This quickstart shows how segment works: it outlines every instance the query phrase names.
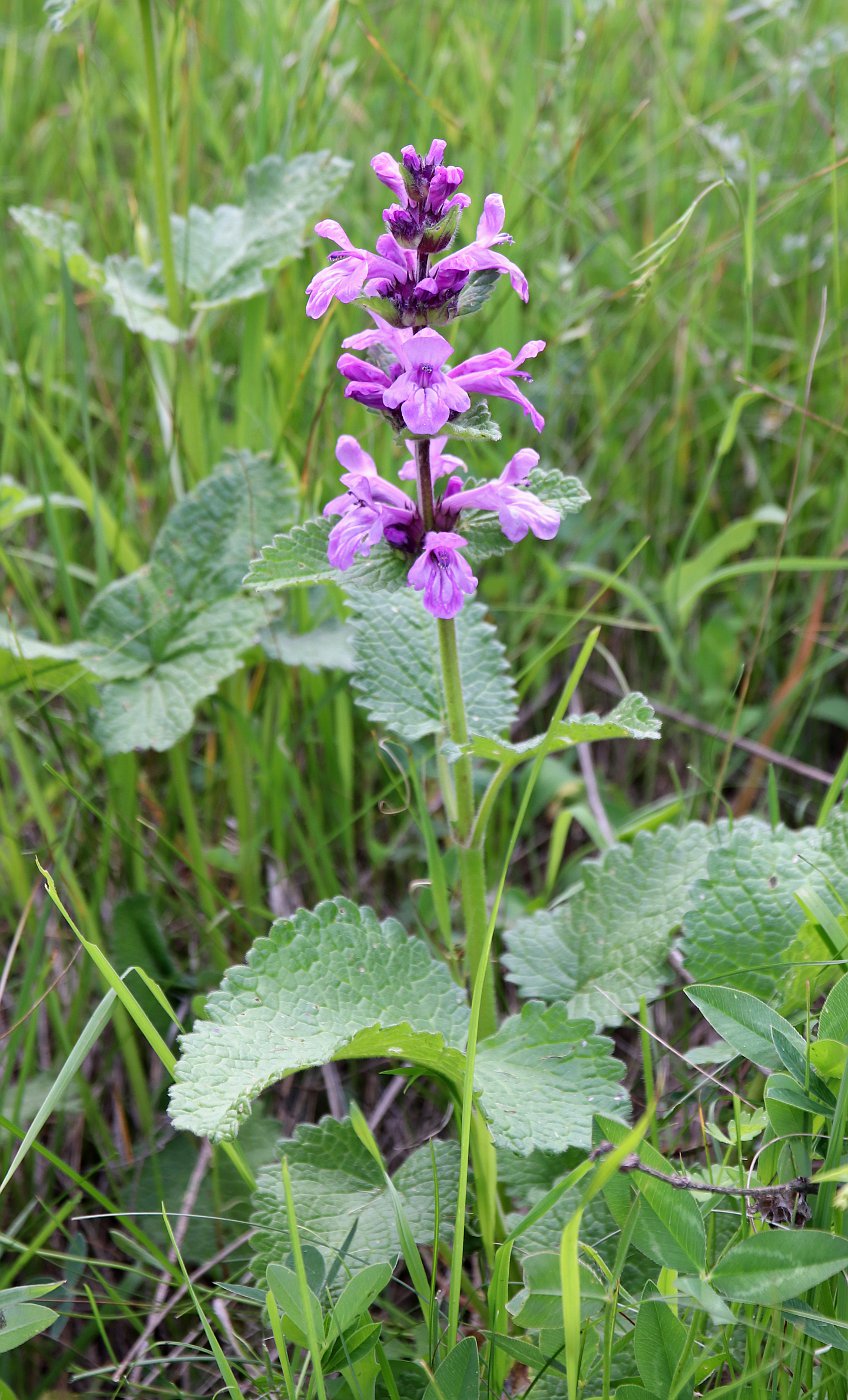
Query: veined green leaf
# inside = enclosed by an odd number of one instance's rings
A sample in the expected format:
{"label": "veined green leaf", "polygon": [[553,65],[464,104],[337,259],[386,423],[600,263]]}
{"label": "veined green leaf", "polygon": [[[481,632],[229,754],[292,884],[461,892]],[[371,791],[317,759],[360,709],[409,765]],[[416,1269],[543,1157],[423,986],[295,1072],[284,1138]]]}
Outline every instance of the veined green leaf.
{"label": "veined green leaf", "polygon": [[[500,764],[514,765],[582,743],[618,738],[655,739],[660,738],[660,722],[650,704],[642,694],[635,692],[625,696],[609,714],[602,716],[592,713],[566,716],[551,732],[515,744],[501,740],[479,736],[469,743],[467,751],[478,757]],[[445,745],[446,757],[455,761],[464,751],[455,745]]]}
{"label": "veined green leaf", "polygon": [[[383,724],[402,738],[412,741],[443,730],[444,721],[437,621],[425,610],[421,596],[411,588],[391,595],[358,588],[349,592],[354,614],[351,624],[354,653],[354,687],[359,703],[372,722]],[[507,666],[504,649],[480,604],[468,602],[456,620],[457,640],[468,725],[471,734],[497,734],[510,727],[516,717],[515,692]]]}
{"label": "veined green leaf", "polygon": [[[344,1288],[350,1274],[396,1260],[400,1250],[394,1205],[383,1171],[354,1133],[349,1120],[323,1119],[319,1124],[298,1126],[293,1137],[279,1145],[288,1162],[299,1233],[302,1243],[320,1251],[328,1274],[336,1277],[335,1293]],[[433,1161],[437,1170],[442,1230],[450,1228],[457,1199],[458,1146],[451,1142],[433,1142],[433,1158],[429,1143],[415,1150],[394,1175],[393,1179],[416,1243],[432,1245],[435,1227]],[[285,1262],[292,1250],[286,1220],[284,1191],[278,1163],[260,1169],[251,1209],[253,1273],[260,1278],[269,1264]]]}
{"label": "veined green leaf", "polygon": [[779,1068],[781,1060],[772,1040],[772,1030],[780,1031],[803,1058],[806,1054],[805,1042],[785,1019],[759,999],[749,994],[731,987],[695,985],[685,989],[687,995],[719,1034],[736,1053],[768,1068]]}
{"label": "veined green leaf", "polygon": [[[618,1174],[606,1185],[605,1194],[609,1208],[619,1225],[623,1226],[630,1210],[633,1190],[641,1196],[639,1215],[633,1232],[633,1242],[639,1250],[665,1267],[684,1272],[703,1272],[706,1261],[706,1234],[700,1210],[692,1195],[635,1170],[626,1176]],[[621,1143],[629,1131],[626,1125],[600,1115],[596,1119],[596,1135],[617,1145]],[[669,1163],[647,1142],[642,1140],[637,1153],[647,1166],[670,1174]]]}
{"label": "veined green leaf", "polygon": [[753,1235],[731,1247],[710,1273],[709,1282],[731,1300],[773,1307],[821,1283],[848,1266],[848,1240],[817,1230],[791,1231],[791,1248],[788,1248],[787,1231],[777,1230]]}
{"label": "veined green leaf", "polygon": [[640,997],[654,998],[671,975],[667,963],[671,935],[690,906],[689,890],[705,868],[709,846],[721,840],[724,824],[711,829],[694,822],[681,828],[662,826],[657,832],[640,832],[630,846],[615,846],[598,861],[585,862],[580,868],[582,883],[563,904],[523,919],[505,934],[507,973],[523,996],[565,1000],[571,1015],[588,1015],[599,1025],[616,1026],[626,1013],[638,1010]]}

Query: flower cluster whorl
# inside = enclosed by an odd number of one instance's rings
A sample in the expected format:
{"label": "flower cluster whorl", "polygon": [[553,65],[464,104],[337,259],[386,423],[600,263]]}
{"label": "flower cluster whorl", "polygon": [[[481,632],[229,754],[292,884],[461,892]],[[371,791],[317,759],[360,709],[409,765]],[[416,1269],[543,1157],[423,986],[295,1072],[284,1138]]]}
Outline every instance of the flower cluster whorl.
{"label": "flower cluster whorl", "polygon": [[[494,512],[507,539],[517,542],[529,532],[546,541],[557,533],[561,514],[526,488],[539,454],[527,448],[513,455],[498,479],[467,487],[460,475],[466,464],[443,451],[451,423],[472,408],[472,395],[490,395],[518,403],[539,432],[545,421],[517,384],[531,377],[521,366],[544,350],[544,340],[529,341],[515,356],[500,348],[449,366],[453,346],[436,330],[472,308],[467,299],[481,277],[488,283],[503,273],[524,302],[529,297],[525,274],[496,248],[513,240],[502,231],[506,212],[500,194],[487,196],[473,243],[449,253],[469,197],[460,191],[463,169],[443,164],[446,142],[434,140],[425,156],[406,146],[399,162],[386,152],[372,158],[372,169],[397,198],[382,214],[387,230],[377,239],[375,253],[355,247],[336,220],[321,220],[315,231],[339,247],[307,286],[307,315],[320,318],[334,300],[364,305],[375,325],[345,340],[337,368],[348,381],[344,394],[389,419],[396,431],[409,433],[410,460],[399,471],[400,480],[417,480],[418,502],[380,475],[373,460],[352,436],[343,435],[336,446],[345,492],[327,504],[324,515],[338,518],[327,543],[329,562],[343,571],[382,540],[412,557],[407,583],[422,592],[425,607],[437,618],[454,618],[478,583],[461,551],[468,541],[456,530],[462,510]],[[432,484],[444,479],[444,488],[434,493]],[[350,353],[364,350],[366,359]]]}

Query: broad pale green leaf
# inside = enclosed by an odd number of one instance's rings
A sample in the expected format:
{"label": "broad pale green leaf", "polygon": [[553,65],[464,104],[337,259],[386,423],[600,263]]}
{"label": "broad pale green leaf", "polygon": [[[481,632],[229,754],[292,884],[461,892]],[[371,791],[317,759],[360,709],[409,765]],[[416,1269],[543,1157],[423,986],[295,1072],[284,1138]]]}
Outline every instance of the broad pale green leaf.
{"label": "broad pale green leaf", "polygon": [[[359,590],[350,593],[354,614],[351,624],[355,658],[354,686],[360,704],[372,722],[379,723],[410,742],[443,730],[444,722],[437,622],[425,609],[419,592],[409,589],[392,594]],[[481,604],[468,603],[456,619],[458,646],[469,732],[473,734],[497,734],[510,727],[516,716],[515,693],[502,646]]]}
{"label": "broad pale green leaf", "polygon": [[175,1125],[217,1140],[235,1135],[253,1100],[268,1086],[299,1069],[322,1064],[334,1059],[394,1055],[458,1077],[468,1018],[464,994],[419,939],[411,939],[394,919],[379,922],[373,912],[338,898],[276,922],[248,953],[246,966],[229,969],[220,988],[207,999],[206,1018],[184,1037],[169,1109]]}
{"label": "broad pale green leaf", "polygon": [[85,12],[93,7],[95,0],[44,0],[43,10],[48,22],[48,26],[55,32],[61,31]]}
{"label": "broad pale green leaf", "polygon": [[829,993],[820,1014],[818,1030],[818,1038],[835,1040],[848,1044],[848,974],[842,976]]}
{"label": "broad pale green leaf", "polygon": [[750,1237],[731,1247],[711,1272],[709,1279],[714,1287],[734,1301],[775,1306],[817,1285],[848,1266],[848,1240],[817,1230],[806,1229],[801,1231],[770,1230]]}
{"label": "broad pale green leaf", "polygon": [[[549,1345],[555,1333],[562,1337],[563,1324],[562,1289],[559,1253],[558,1249],[528,1253],[522,1262],[523,1288],[516,1293],[507,1305],[507,1310],[522,1329],[547,1332]],[[584,1319],[597,1313],[603,1304],[605,1289],[591,1268],[581,1263],[581,1313]]]}
{"label": "broad pale green leaf", "polygon": [[0,622],[0,692],[24,687],[33,690],[61,692],[98,674],[98,650],[85,642],[69,642],[65,644],[52,644],[13,629]]}
{"label": "broad pale green leaf", "polygon": [[109,255],[103,265],[103,291],[110,303],[113,313],[121,319],[132,332],[141,334],[149,339],[174,344],[182,339],[182,331],[170,320],[162,272],[158,264],[146,265],[136,256]]}
{"label": "broad pale green leaf", "polygon": [[437,1368],[433,1380],[424,1391],[423,1400],[479,1400],[479,1359],[476,1338],[466,1336],[453,1349]]}
{"label": "broad pale green leaf", "polygon": [[598,1025],[614,1026],[638,1007],[640,996],[655,997],[671,976],[667,963],[671,932],[680,924],[689,905],[689,888],[705,868],[708,848],[721,837],[722,825],[712,830],[694,822],[682,828],[662,827],[657,831],[639,833],[631,846],[617,846],[597,861],[585,862],[580,869],[582,883],[565,903],[522,920],[505,935],[507,950],[505,961],[511,981],[515,982],[523,996],[565,1001],[574,1016],[591,1016]]}
{"label": "broad pale green leaf", "polygon": [[238,593],[240,579],[270,514],[282,518],[294,512],[294,496],[279,468],[264,459],[241,454],[226,461],[174,509],[157,537],[149,565],[107,587],[94,599],[84,622],[93,668],[102,680],[101,707],[95,726],[98,739],[108,754],[138,748],[168,749],[191,728],[197,704],[216,690],[221,680],[239,670],[244,652],[254,643],[268,614],[260,599]]}
{"label": "broad pale green leaf", "polygon": [[481,1104],[497,1142],[525,1155],[536,1149],[551,1152],[565,1151],[568,1147],[591,1147],[593,1116],[600,1111],[620,1115],[627,1107],[627,1094],[620,1084],[624,1066],[612,1056],[613,1044],[609,1039],[595,1035],[591,1021],[570,1020],[564,1006],[530,1002],[478,1046],[475,1080]]}
{"label": "broad pale green leaf", "polygon": [[0,1354],[6,1353],[24,1344],[43,1332],[53,1324],[59,1316],[57,1312],[40,1304],[23,1301],[12,1301],[1,1308],[4,1325],[0,1331]]}
{"label": "broad pale green leaf", "polygon": [[175,262],[179,278],[192,295],[195,309],[213,308],[262,294],[268,287],[268,274],[301,254],[316,217],[330,204],[351,171],[351,163],[326,151],[299,155],[287,163],[278,155],[270,155],[245,171],[246,194],[243,206],[221,205],[210,211],[192,205],[186,218],[174,214],[171,220]]}
{"label": "broad pale green leaf", "polygon": [[[191,729],[197,704],[215,692],[221,681],[241,668],[243,654],[256,638],[265,617],[258,600],[239,596],[224,598],[195,610],[176,604],[167,605],[163,595],[150,591],[149,581],[130,576],[104,590],[87,614],[86,625],[90,637],[104,648],[98,660],[102,674],[107,661],[111,667],[109,682],[100,689],[100,709],[95,720],[95,735],[106,753],[126,752],[132,749],[167,750]],[[133,630],[122,632],[124,624]]]}
{"label": "broad pale green leaf", "polygon": [[[477,737],[468,746],[467,750],[477,756],[499,764],[516,764],[581,743],[619,738],[656,739],[660,738],[660,722],[650,704],[642,694],[635,692],[625,696],[609,714],[602,716],[592,713],[567,716],[551,732],[515,744],[485,737]],[[463,751],[454,745],[446,747],[447,756],[454,760]]]}
{"label": "broad pale green leaf", "polygon": [[[671,1394],[671,1383],[686,1342],[687,1330],[675,1314],[669,1302],[657,1298],[655,1285],[648,1285],[641,1298],[636,1319],[634,1342],[636,1358],[640,1376],[649,1391],[658,1395]],[[682,1400],[693,1395],[691,1384],[678,1392]]]}
{"label": "broad pale green leaf", "polygon": [[[319,1124],[298,1126],[294,1137],[281,1143],[279,1152],[287,1158],[301,1242],[319,1250],[324,1258],[328,1275],[342,1260],[336,1274],[339,1290],[353,1271],[386,1261],[393,1263],[400,1251],[394,1206],[385,1178],[374,1158],[358,1139],[348,1120],[323,1119]],[[269,1263],[285,1263],[291,1250],[280,1166],[276,1163],[259,1171],[251,1212],[253,1260],[252,1272],[261,1279]],[[433,1164],[429,1144],[416,1150],[392,1178],[417,1244],[432,1244],[435,1226]],[[448,1240],[456,1207],[458,1171],[458,1146],[452,1142],[434,1142],[442,1238]]]}
{"label": "broad pale green leaf", "polygon": [[[488,403],[485,399],[474,403],[470,409],[444,425],[440,432],[454,438],[467,441],[486,441],[495,442],[500,441],[502,435],[498,423],[492,418]],[[403,435],[405,438],[413,436],[404,425]]]}
{"label": "broad pale green leaf", "polygon": [[815,890],[834,912],[842,912],[836,896],[848,897],[848,822],[842,808],[821,828],[807,828],[794,832],[750,818],[734,824],[732,835],[710,854],[703,880],[693,889],[691,907],[684,920],[684,952],[688,969],[697,982],[720,982],[767,998],[781,986],[785,973],[784,958],[805,918],[794,896],[802,885]]}
{"label": "broad pale green leaf", "polygon": [[781,1060],[773,1042],[772,1033],[775,1029],[784,1033],[803,1058],[806,1052],[805,1042],[788,1022],[771,1008],[754,996],[731,987],[697,985],[685,988],[686,994],[718,1033],[735,1052],[758,1064],[775,1069],[780,1067]]}
{"label": "broad pale green leaf", "polygon": [[327,555],[328,540],[333,520],[316,519],[306,522],[275,536],[271,543],[262,546],[260,557],[253,559],[243,585],[259,592],[287,590],[292,587],[322,583],[335,583],[349,587],[365,586],[384,590],[405,589],[410,560],[406,555],[383,542],[376,545],[367,558],[357,558],[350,569],[343,572],[330,565]]}
{"label": "broad pale green leaf", "polygon": [[579,478],[566,474],[555,468],[536,467],[530,473],[528,481],[528,489],[546,503],[558,510],[563,517],[580,512],[584,505],[592,499]]}
{"label": "broad pale green leaf", "polygon": [[77,223],[54,212],[29,205],[10,208],[10,215],[23,232],[39,246],[52,266],[57,267],[64,261],[72,278],[82,285],[92,290],[101,290],[105,276],[102,266],[86,252],[82,245],[79,227]]}
{"label": "broad pale green leaf", "polygon": [[[661,1265],[683,1272],[703,1272],[706,1261],[706,1234],[700,1210],[692,1195],[637,1171],[625,1175],[620,1173],[611,1180],[605,1191],[607,1203],[619,1226],[623,1226],[630,1210],[634,1190],[641,1197],[639,1214],[632,1239],[638,1249]],[[598,1114],[595,1130],[596,1138],[620,1144],[629,1130],[624,1124]],[[669,1164],[648,1142],[642,1141],[637,1154],[648,1166],[668,1174],[673,1174]]]}
{"label": "broad pale green leaf", "polygon": [[349,672],[353,669],[354,661],[350,629],[345,622],[334,619],[318,625],[306,633],[293,633],[280,624],[275,622],[260,635],[260,643],[268,657],[289,666],[301,666],[310,671],[316,672],[327,669]]}

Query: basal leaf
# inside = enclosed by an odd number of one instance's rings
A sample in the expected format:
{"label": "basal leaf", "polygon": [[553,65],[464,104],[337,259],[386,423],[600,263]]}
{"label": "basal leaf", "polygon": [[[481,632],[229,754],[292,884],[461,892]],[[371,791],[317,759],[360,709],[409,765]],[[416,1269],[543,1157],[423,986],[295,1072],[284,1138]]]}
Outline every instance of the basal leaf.
{"label": "basal leaf", "polygon": [[182,339],[182,332],[170,319],[162,272],[159,264],[147,265],[135,256],[111,255],[105,259],[103,289],[113,312],[132,332],[141,334],[151,340],[174,344]]}
{"label": "basal leaf", "polygon": [[536,1149],[559,1153],[570,1147],[591,1147],[593,1116],[600,1111],[620,1115],[627,1105],[627,1095],[620,1085],[624,1066],[612,1056],[613,1044],[609,1039],[595,1035],[591,1021],[570,1020],[564,1006],[529,1002],[518,1015],[506,1019],[497,1032],[479,1044],[474,1083],[481,1096],[481,1105],[497,1142],[525,1155]]}
{"label": "basal leaf", "polygon": [[76,684],[97,675],[97,649],[83,642],[70,642],[63,644],[46,643],[30,635],[11,628],[0,622],[0,693],[23,687],[41,691],[63,691]]}
{"label": "basal leaf", "polygon": [[565,1001],[572,1016],[591,1016],[598,1025],[619,1025],[625,1013],[637,1010],[641,995],[652,999],[670,978],[667,960],[671,935],[689,907],[689,889],[703,871],[710,844],[719,840],[723,826],[711,830],[695,822],[682,828],[663,826],[657,832],[641,832],[630,846],[615,846],[598,861],[585,862],[580,868],[582,882],[569,899],[554,908],[525,918],[505,934],[507,972],[523,996]]}
{"label": "basal leaf", "polygon": [[94,670],[107,684],[101,689],[101,708],[95,726],[98,739],[108,754],[138,748],[168,749],[191,728],[197,703],[214,692],[222,679],[239,669],[244,652],[254,643],[268,614],[260,599],[238,593],[240,579],[270,514],[280,519],[294,511],[294,496],[280,469],[266,459],[240,454],[225,462],[174,509],[159,534],[147,566],[110,585],[95,598],[83,621]]}
{"label": "basal leaf", "polygon": [[[420,594],[408,589],[391,594],[360,590],[349,592],[354,612],[351,624],[354,652],[354,687],[360,704],[372,722],[379,723],[410,742],[441,731],[444,724],[438,633],[435,619],[425,610]],[[459,657],[469,730],[472,734],[497,734],[510,727],[516,716],[515,693],[502,646],[480,603],[468,603],[456,619]]]}
{"label": "basal leaf", "polygon": [[221,205],[209,211],[192,205],[186,218],[174,214],[171,219],[175,263],[180,280],[192,295],[195,310],[219,307],[264,293],[268,286],[268,274],[302,253],[307,235],[320,212],[329,205],[351,172],[350,162],[324,152],[301,154],[287,163],[278,155],[270,155],[245,171],[246,192],[244,206]]}
{"label": "basal leaf", "polygon": [[295,633],[275,622],[260,635],[260,643],[269,658],[289,666],[300,666],[310,671],[316,672],[326,669],[352,671],[354,664],[350,627],[344,622],[333,618],[307,632]]}
{"label": "basal leaf", "polygon": [[10,216],[23,232],[39,246],[52,266],[57,267],[64,261],[72,278],[82,285],[92,290],[102,289],[104,278],[103,267],[86,252],[82,245],[79,227],[77,223],[54,212],[29,205],[10,208]]}
{"label": "basal leaf", "polygon": [[464,994],[419,939],[411,939],[394,919],[379,922],[373,912],[339,898],[279,921],[249,951],[246,966],[229,969],[220,988],[207,999],[206,1018],[184,1037],[169,1109],[175,1125],[216,1140],[234,1136],[256,1097],[269,1085],[299,1069],[338,1059],[394,1053],[403,1059],[429,1059],[433,1069],[459,1074],[468,1017]]}
{"label": "basal leaf", "polygon": [[[351,1128],[350,1120],[324,1119],[318,1124],[297,1127],[294,1137],[280,1144],[280,1150],[287,1158],[301,1242],[318,1249],[325,1259],[328,1274],[341,1262],[336,1274],[340,1288],[353,1271],[381,1262],[394,1262],[400,1252],[394,1206],[382,1171]],[[269,1263],[285,1263],[292,1247],[286,1220],[285,1197],[278,1163],[260,1170],[251,1210],[253,1273],[261,1279]],[[435,1226],[433,1160],[429,1144],[416,1150],[392,1178],[417,1244],[432,1244]],[[432,1143],[438,1180],[440,1219],[446,1240],[456,1210],[458,1149],[454,1142]]]}
{"label": "basal leaf", "polygon": [[95,735],[106,753],[128,752],[132,749],[167,750],[191,729],[197,704],[215,691],[222,680],[241,668],[243,652],[253,643],[265,618],[257,599],[236,596],[195,608],[165,603],[161,594],[151,592],[148,582],[131,575],[103,590],[85,618],[89,637],[104,648],[99,657],[101,671],[110,666],[108,681],[100,690],[101,706],[95,720]]}
{"label": "basal leaf", "polygon": [[709,854],[703,879],[692,892],[692,905],[684,921],[684,952],[688,969],[697,982],[718,982],[766,997],[773,995],[784,975],[783,958],[805,918],[794,896],[803,884],[815,890],[833,911],[842,912],[828,882],[839,895],[848,896],[848,822],[841,808],[823,828],[807,828],[794,832],[751,818],[735,823],[732,834]]}

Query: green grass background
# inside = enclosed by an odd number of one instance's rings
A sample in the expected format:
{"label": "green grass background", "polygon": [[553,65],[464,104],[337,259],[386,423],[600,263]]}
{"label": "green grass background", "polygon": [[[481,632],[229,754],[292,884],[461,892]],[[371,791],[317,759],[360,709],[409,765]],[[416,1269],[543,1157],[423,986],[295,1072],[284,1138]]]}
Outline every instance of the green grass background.
{"label": "green grass background", "polygon": [[[177,0],[156,10],[173,209],[242,200],[244,167],[268,154],[329,148],[353,161],[353,175],[332,212],[358,244],[377,236],[384,193],[367,166],[373,152],[445,136],[472,198],[467,235],[486,192],[500,190],[532,296],[525,308],[506,286],[456,335],[464,352],[546,338],[532,393],[548,422],[541,444],[519,412],[498,411],[504,442],[474,450],[473,469],[494,472],[522,445],[585,480],[593,501],[550,548],[531,542],[487,568],[481,586],[520,677],[527,726],[537,725],[561,683],[584,616],[605,626],[582,703],[596,709],[622,678],[676,713],[652,752],[600,751],[598,783],[612,830],[623,833],[666,809],[705,816],[740,791],[751,759],[732,738],[763,738],[795,764],[753,774],[756,802],[792,822],[813,818],[846,747],[845,582],[838,561],[848,541],[845,333],[848,21],[841,0],[646,0],[642,3],[290,3],[286,0]],[[440,819],[407,793],[395,759],[355,713],[345,678],[256,663],[202,707],[194,734],[170,754],[104,759],[90,737],[87,708],[70,697],[0,692],[0,919],[9,953],[0,1023],[6,1160],[103,988],[41,891],[33,855],[48,865],[84,934],[103,945],[120,970],[138,962],[160,979],[183,1013],[274,912],[343,891],[430,933],[436,923],[429,894],[409,887],[426,869],[422,839]],[[34,0],[5,0],[0,25],[0,469],[36,494],[71,491],[76,467],[142,560],[192,467],[169,463],[162,424],[176,401],[176,443],[185,444],[181,386],[190,378],[201,406],[201,473],[232,446],[271,451],[301,480],[306,514],[333,491],[335,436],[353,431],[388,470],[393,460],[384,427],[344,400],[334,365],[340,339],[362,323],[347,307],[318,324],[304,318],[304,286],[324,255],[317,245],[273,281],[265,298],[209,316],[197,341],[179,356],[139,340],[48,265],[10,222],[9,205],[37,203],[76,218],[92,254],[149,250],[155,224],[147,102],[138,7],[101,0],[61,34],[50,33]],[[162,1135],[162,1083],[146,1045],[120,1018],[98,1043],[83,1082],[40,1140],[59,1162],[32,1154],[4,1201],[0,1288],[22,1278],[66,1276],[92,1258],[101,1303],[140,1328],[155,1271],[150,1238],[116,1247],[105,1227],[75,1220],[95,1210],[89,1184],[123,1207],[131,1202],[138,1166]],[[74,636],[92,592],[122,572],[89,511],[56,509],[0,532],[0,585],[4,610],[51,641]],[[571,852],[604,839],[577,765],[551,760],[514,864],[511,901],[563,886]],[[106,1362],[110,1329],[83,1300],[29,1394],[56,1393],[71,1366]],[[663,235],[712,182],[727,179],[703,198],[644,286],[636,287],[639,253]],[[296,629],[340,608],[339,598],[294,596],[288,612]],[[512,814],[506,800],[492,838],[503,845]],[[21,1381],[12,1356],[0,1372]]]}

